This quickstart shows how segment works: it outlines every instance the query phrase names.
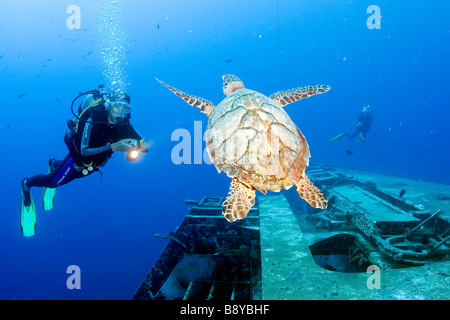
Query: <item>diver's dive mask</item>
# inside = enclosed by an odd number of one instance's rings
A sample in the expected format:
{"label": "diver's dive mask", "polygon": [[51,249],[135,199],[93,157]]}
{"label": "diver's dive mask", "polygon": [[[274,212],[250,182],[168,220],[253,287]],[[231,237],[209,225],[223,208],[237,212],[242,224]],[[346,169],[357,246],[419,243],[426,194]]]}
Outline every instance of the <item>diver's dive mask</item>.
{"label": "diver's dive mask", "polygon": [[109,111],[112,119],[111,119],[110,123],[115,123],[123,121],[130,112],[131,111],[131,107],[127,102],[123,101],[113,101],[107,100],[105,104],[106,109]]}

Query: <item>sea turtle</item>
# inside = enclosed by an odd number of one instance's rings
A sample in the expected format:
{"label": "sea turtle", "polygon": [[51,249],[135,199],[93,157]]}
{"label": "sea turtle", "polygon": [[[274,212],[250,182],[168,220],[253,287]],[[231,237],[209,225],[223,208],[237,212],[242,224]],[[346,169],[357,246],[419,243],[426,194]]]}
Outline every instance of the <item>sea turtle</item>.
{"label": "sea turtle", "polygon": [[163,85],[189,104],[200,108],[202,112],[209,116],[205,135],[206,147],[210,158],[219,172],[224,171],[232,180],[228,195],[223,204],[223,214],[228,221],[232,222],[246,217],[255,200],[255,190],[259,190],[265,194],[267,190],[279,192],[283,188],[288,189],[295,185],[299,195],[313,207],[325,209],[327,205],[327,200],[321,191],[314,186],[306,174],[305,169],[309,162],[310,154],[308,145],[303,135],[282,107],[290,103],[313,95],[327,92],[331,87],[324,85],[306,86],[277,92],[268,97],[258,92],[246,89],[243,83],[236,75],[223,75],[223,92],[226,97],[219,105],[215,106],[211,101],[185,93],[157,79]]}

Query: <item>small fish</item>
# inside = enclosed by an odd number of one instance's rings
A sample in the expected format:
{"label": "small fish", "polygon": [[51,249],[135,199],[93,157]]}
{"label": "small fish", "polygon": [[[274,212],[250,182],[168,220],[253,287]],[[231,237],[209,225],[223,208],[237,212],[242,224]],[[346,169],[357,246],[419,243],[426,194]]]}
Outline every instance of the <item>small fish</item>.
{"label": "small fish", "polygon": [[399,197],[402,197],[406,192],[406,190],[404,189],[402,189],[399,194]]}
{"label": "small fish", "polygon": [[353,152],[351,150],[347,150],[345,151],[347,155],[353,155]]}
{"label": "small fish", "polygon": [[4,72],[6,72],[8,70],[8,66],[6,66],[3,71]]}
{"label": "small fish", "polygon": [[81,57],[84,58],[90,55],[95,51],[93,50],[90,51],[86,54]]}
{"label": "small fish", "polygon": [[57,97],[55,97],[55,100],[59,103],[60,103],[60,99]]}
{"label": "small fish", "polygon": [[23,98],[26,94],[27,93],[23,93],[19,95],[19,98]]}
{"label": "small fish", "polygon": [[159,31],[160,27],[159,23],[157,23],[157,24],[157,28]]}
{"label": "small fish", "polygon": [[45,61],[49,62],[54,60],[53,59],[48,59]]}
{"label": "small fish", "polygon": [[227,58],[226,63],[230,63],[234,61],[232,59],[228,59]]}
{"label": "small fish", "polygon": [[5,56],[3,55],[1,55],[0,58],[1,59]]}

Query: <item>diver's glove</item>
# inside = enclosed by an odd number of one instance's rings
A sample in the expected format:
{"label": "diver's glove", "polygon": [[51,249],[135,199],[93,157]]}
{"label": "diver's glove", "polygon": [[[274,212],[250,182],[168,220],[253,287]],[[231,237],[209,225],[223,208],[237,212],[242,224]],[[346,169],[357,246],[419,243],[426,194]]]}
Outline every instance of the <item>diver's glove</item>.
{"label": "diver's glove", "polygon": [[126,152],[134,149],[132,145],[130,143],[132,139],[123,139],[111,144],[111,149],[113,152],[118,151],[122,151]]}

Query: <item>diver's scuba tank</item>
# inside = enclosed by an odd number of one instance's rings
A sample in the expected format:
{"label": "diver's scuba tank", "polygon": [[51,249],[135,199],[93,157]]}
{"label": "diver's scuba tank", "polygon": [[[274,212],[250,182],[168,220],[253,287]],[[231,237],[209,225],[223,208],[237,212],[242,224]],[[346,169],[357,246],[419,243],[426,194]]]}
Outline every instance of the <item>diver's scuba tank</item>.
{"label": "diver's scuba tank", "polygon": [[[72,157],[79,163],[80,157],[80,152],[78,144],[75,140],[79,140],[80,138],[76,139],[78,132],[83,130],[79,127],[82,122],[81,127],[84,127],[84,123],[107,123],[107,121],[89,121],[90,112],[87,112],[89,109],[103,104],[106,99],[106,90],[102,83],[98,86],[98,90],[91,90],[79,93],[73,100],[71,104],[71,111],[75,118],[67,120],[67,127],[68,127],[64,136],[64,141],[67,146]],[[74,105],[77,100],[81,97],[89,95],[89,94],[93,94],[94,100],[88,107],[82,108],[84,100],[79,105],[77,114],[74,111]]]}
{"label": "diver's scuba tank", "polygon": [[[89,108],[93,106],[92,104],[84,109],[84,110],[81,109],[83,101],[78,108],[78,112],[76,113],[75,113],[73,108],[76,101],[81,97],[91,94],[95,97],[99,97],[95,100],[96,104],[97,105],[106,101],[106,90],[103,84],[98,85],[98,90],[91,90],[84,92],[78,94],[73,100],[71,104],[71,111],[77,121],[76,123],[74,120],[68,120],[67,124],[68,124],[69,129],[71,127],[75,128],[75,127],[79,121],[83,121],[87,123],[91,122],[89,120],[81,118],[82,114]],[[101,98],[101,101],[98,101],[99,98]]]}

